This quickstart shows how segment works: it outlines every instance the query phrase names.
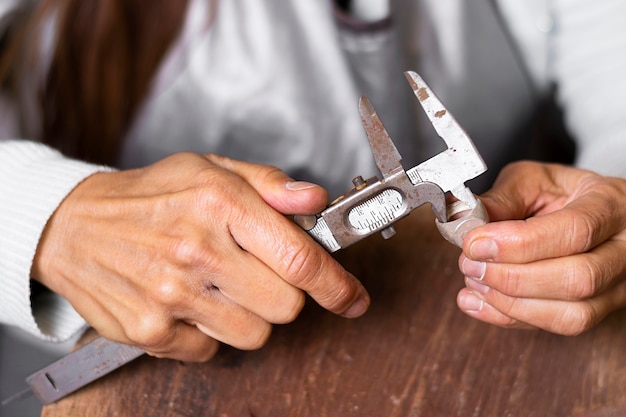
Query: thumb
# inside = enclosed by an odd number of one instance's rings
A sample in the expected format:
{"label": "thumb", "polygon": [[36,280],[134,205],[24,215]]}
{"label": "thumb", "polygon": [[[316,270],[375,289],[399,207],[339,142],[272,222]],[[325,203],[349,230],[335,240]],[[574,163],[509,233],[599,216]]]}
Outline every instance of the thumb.
{"label": "thumb", "polygon": [[567,184],[562,184],[562,175],[559,175],[562,168],[554,165],[525,161],[508,164],[499,174],[492,188],[482,195],[481,199],[489,214],[491,221],[518,220],[523,220],[535,215],[553,211],[565,205],[566,192]]}
{"label": "thumb", "polygon": [[511,164],[502,169],[491,189],[479,197],[488,212],[490,222],[471,231],[463,241],[463,252],[470,259],[483,261],[487,260],[501,262],[505,260],[511,261],[510,257],[503,254],[505,248],[509,252],[522,253],[523,249],[519,247],[521,236],[530,237],[526,220],[534,214],[543,188],[552,183],[545,165],[525,161]]}
{"label": "thumb", "polygon": [[211,162],[238,175],[257,191],[263,200],[274,209],[285,215],[298,214],[315,214],[323,210],[328,202],[328,192],[320,186],[309,182],[295,181],[278,168],[271,166],[249,163],[211,154],[204,156]]}
{"label": "thumb", "polygon": [[584,252],[604,241],[615,232],[620,214],[609,208],[614,206],[613,198],[603,185],[602,177],[587,171],[559,165],[519,162],[505,167],[491,190],[484,194],[481,198],[493,222],[472,230],[465,239],[463,247],[465,255],[475,260],[489,260],[505,263],[526,263],[544,259],[566,256]]}

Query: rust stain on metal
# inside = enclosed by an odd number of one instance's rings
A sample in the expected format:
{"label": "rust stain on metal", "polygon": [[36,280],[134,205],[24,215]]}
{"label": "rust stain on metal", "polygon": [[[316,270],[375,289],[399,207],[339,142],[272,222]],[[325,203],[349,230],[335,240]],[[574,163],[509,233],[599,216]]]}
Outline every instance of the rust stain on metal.
{"label": "rust stain on metal", "polygon": [[429,96],[428,92],[426,88],[422,87],[417,92],[417,96],[420,101],[422,101],[426,100]]}
{"label": "rust stain on metal", "polygon": [[440,118],[442,118],[447,113],[446,110],[440,110],[435,113],[435,117]]}

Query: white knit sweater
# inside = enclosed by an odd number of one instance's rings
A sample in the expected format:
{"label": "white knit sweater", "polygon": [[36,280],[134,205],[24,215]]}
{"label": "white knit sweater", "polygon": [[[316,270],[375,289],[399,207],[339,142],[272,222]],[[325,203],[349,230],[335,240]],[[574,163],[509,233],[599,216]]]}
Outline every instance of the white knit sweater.
{"label": "white knit sweater", "polygon": [[35,318],[30,303],[30,271],[32,262],[43,228],[51,215],[59,204],[74,187],[89,175],[105,168],[67,159],[56,151],[37,143],[24,141],[0,141],[0,245],[0,281],[2,289],[0,295],[0,317],[4,323],[19,326],[32,333],[47,339],[60,340],[68,338],[84,324],[83,320],[63,298],[50,295],[37,306],[43,312]]}

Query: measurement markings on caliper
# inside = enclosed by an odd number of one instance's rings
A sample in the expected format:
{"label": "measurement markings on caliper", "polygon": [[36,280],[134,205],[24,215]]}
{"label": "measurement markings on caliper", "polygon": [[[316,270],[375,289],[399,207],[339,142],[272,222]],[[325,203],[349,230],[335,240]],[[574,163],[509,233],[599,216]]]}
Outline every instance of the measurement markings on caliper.
{"label": "measurement markings on caliper", "polygon": [[348,223],[357,230],[362,231],[374,231],[391,222],[399,217],[404,213],[405,203],[403,196],[398,190],[392,189],[386,189],[374,197],[352,208],[348,214]]}

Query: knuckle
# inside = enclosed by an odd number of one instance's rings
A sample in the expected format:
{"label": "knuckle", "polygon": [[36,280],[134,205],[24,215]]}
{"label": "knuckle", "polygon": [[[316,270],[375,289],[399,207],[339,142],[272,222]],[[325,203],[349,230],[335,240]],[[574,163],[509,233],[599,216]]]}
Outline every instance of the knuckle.
{"label": "knuckle", "polygon": [[188,273],[199,269],[206,269],[210,265],[214,267],[217,263],[214,254],[205,243],[200,236],[194,236],[186,235],[177,237],[172,239],[169,246],[169,257],[174,265],[188,272]]}
{"label": "knuckle", "polygon": [[[497,308],[503,315],[508,317],[512,319],[518,316],[518,312],[520,309],[520,303],[522,303],[522,300],[514,297],[506,297],[507,302],[499,303]],[[521,306],[522,310],[525,307]]]}
{"label": "knuckle", "polygon": [[506,245],[503,245],[502,252],[506,252],[496,258],[496,261],[505,259],[518,262],[523,262],[529,259],[536,259],[540,257],[541,247],[536,243],[543,241],[546,235],[552,233],[539,224],[534,224],[529,227],[528,221],[511,222],[506,237]]}
{"label": "knuckle", "polygon": [[194,350],[187,361],[196,362],[206,362],[210,360],[214,357],[218,350],[219,346],[219,342],[207,336],[203,345]]}
{"label": "knuckle", "polygon": [[145,315],[126,331],[127,338],[134,344],[154,353],[169,350],[170,345],[175,341],[175,332],[169,321],[155,315]]}
{"label": "knuckle", "polygon": [[199,159],[199,155],[193,152],[187,151],[182,151],[174,154],[168,157],[169,160],[173,161],[174,164],[179,164],[187,162],[190,160],[195,159]]}
{"label": "knuckle", "polygon": [[598,218],[587,212],[581,213],[580,212],[573,218],[572,225],[572,231],[570,235],[574,237],[570,242],[571,247],[570,249],[570,253],[580,253],[585,252],[592,248],[595,235],[600,227],[600,222]]}
{"label": "knuckle", "polygon": [[561,317],[558,318],[558,323],[556,327],[558,333],[568,336],[577,336],[586,332],[595,326],[598,321],[598,315],[589,303],[578,303],[570,306]]}
{"label": "knuckle", "polygon": [[522,273],[520,270],[520,266],[516,265],[512,265],[505,269],[504,275],[504,279],[498,280],[497,286],[493,284],[493,288],[498,290],[502,293],[506,295],[511,296],[524,295],[520,293],[521,289]]}
{"label": "knuckle", "polygon": [[267,165],[268,166],[262,165],[257,165],[257,171],[254,176],[258,180],[262,182],[268,182],[278,178],[279,180],[287,176],[282,170],[275,166]]}
{"label": "knuckle", "polygon": [[343,313],[351,306],[355,298],[356,289],[347,282],[341,282],[339,286],[335,286],[334,291],[328,293],[327,297],[320,299],[320,303],[327,309],[336,313]]}
{"label": "knuckle", "polygon": [[574,236],[580,235],[576,240],[574,249],[583,252],[590,250],[604,236],[615,234],[615,229],[622,222],[624,210],[623,201],[619,201],[624,192],[614,178],[603,177],[595,174],[589,174],[581,184],[581,188],[586,195],[593,196],[595,203],[587,205],[585,210],[580,209],[576,211],[573,225],[575,234]]}
{"label": "knuckle", "polygon": [[218,342],[214,341],[211,344],[197,354],[195,361],[198,362],[207,362],[213,358],[216,354],[218,350],[219,344]]}
{"label": "knuckle", "polygon": [[226,210],[235,204],[246,184],[241,177],[229,171],[219,167],[213,166],[204,169],[195,175],[194,180],[194,184],[187,189],[188,192],[181,195],[184,204],[188,205],[190,199],[194,205],[204,211],[208,208],[212,210]]}
{"label": "knuckle", "polygon": [[305,297],[303,292],[298,291],[294,297],[290,297],[290,301],[283,301],[284,307],[279,309],[274,318],[273,316],[272,322],[276,324],[284,324],[292,322],[295,320],[304,306],[305,302]]}
{"label": "knuckle", "polygon": [[328,268],[328,263],[324,257],[325,253],[321,252],[305,242],[290,246],[287,253],[283,256],[288,282],[312,295],[318,304],[331,311],[338,313],[345,311],[352,303],[357,291],[357,286],[353,280],[347,279],[342,279],[338,276],[331,277],[332,272]]}
{"label": "knuckle", "polygon": [[230,181],[235,176],[229,175],[224,175],[217,179],[213,172],[209,175],[205,175],[205,179],[203,185],[195,188],[191,191],[192,194],[191,199],[196,207],[202,208],[202,210],[210,210],[215,213],[229,213],[232,207],[236,207],[236,196],[241,194],[240,190],[239,181]]}
{"label": "knuckle", "polygon": [[507,328],[515,328],[519,327],[520,323],[519,321],[506,315],[502,314],[497,323],[499,326]]}
{"label": "knuckle", "polygon": [[564,293],[567,298],[575,300],[583,300],[593,297],[599,289],[599,276],[601,275],[599,270],[592,262],[570,262],[567,268],[564,277]]}
{"label": "knuckle", "polygon": [[311,245],[303,241],[285,245],[281,251],[283,254],[279,255],[282,260],[283,265],[282,269],[286,276],[287,281],[299,288],[304,289],[315,288],[320,277],[319,274],[320,266],[323,263],[319,252]]}
{"label": "knuckle", "polygon": [[184,302],[186,289],[185,289],[183,284],[178,280],[172,277],[168,277],[163,279],[153,288],[152,301],[157,303],[158,305],[171,308],[172,307],[180,306]]}
{"label": "knuckle", "polygon": [[238,345],[237,347],[243,350],[255,350],[259,349],[264,346],[267,342],[271,334],[272,328],[271,324],[264,322],[264,323],[256,325],[253,330],[248,332]]}

